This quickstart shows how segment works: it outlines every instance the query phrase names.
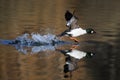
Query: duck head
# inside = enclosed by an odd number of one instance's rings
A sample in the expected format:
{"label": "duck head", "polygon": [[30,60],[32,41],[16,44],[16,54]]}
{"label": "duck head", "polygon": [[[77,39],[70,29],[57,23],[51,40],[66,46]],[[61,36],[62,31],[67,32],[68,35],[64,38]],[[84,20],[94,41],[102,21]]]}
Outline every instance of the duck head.
{"label": "duck head", "polygon": [[93,57],[95,54],[91,52],[87,52],[86,57],[89,58]]}
{"label": "duck head", "polygon": [[93,30],[95,29],[89,28],[85,30],[87,31],[86,32],[89,34],[92,34],[97,33]]}

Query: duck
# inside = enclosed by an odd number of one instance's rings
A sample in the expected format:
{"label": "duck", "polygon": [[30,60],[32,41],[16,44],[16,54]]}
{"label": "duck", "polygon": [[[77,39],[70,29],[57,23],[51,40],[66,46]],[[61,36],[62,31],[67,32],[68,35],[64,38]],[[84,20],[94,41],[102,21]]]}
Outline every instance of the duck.
{"label": "duck", "polygon": [[65,56],[69,56],[77,60],[79,60],[85,57],[89,58],[94,56],[94,53],[90,52],[86,52],[75,49],[63,50],[59,50],[58,48],[57,52],[58,51],[65,55]]}
{"label": "duck", "polygon": [[67,29],[59,35],[60,37],[65,36],[69,36],[70,38],[71,39],[75,41],[75,42],[79,42],[76,38],[76,37],[86,34],[90,34],[97,33],[93,30],[95,29],[90,28],[84,29],[80,27],[77,23],[78,22],[78,18],[75,16],[74,15],[74,11],[72,14],[71,12],[67,10],[65,14],[66,25]]}

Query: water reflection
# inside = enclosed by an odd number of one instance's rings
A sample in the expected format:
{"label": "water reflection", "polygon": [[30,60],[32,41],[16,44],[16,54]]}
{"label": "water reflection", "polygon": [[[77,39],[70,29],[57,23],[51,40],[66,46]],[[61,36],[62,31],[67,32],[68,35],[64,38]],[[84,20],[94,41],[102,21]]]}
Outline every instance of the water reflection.
{"label": "water reflection", "polygon": [[[64,68],[63,72],[65,73],[64,77],[66,78],[70,77],[71,79],[72,75],[72,72],[79,68],[77,63],[83,58],[85,58],[83,57],[92,58],[94,55],[95,54],[91,52],[87,52],[81,51],[77,49],[61,50],[57,49],[57,51],[61,52],[65,57],[65,63],[63,68]],[[69,73],[71,74],[68,74]]]}
{"label": "water reflection", "polygon": [[[38,54],[43,51],[45,52],[49,50],[50,51],[57,51],[59,53],[64,55],[65,62],[64,63],[63,68],[64,78],[71,78],[72,76],[72,72],[78,69],[79,68],[78,63],[81,59],[85,57],[90,58],[95,54],[91,52],[86,52],[78,50],[80,49],[75,49],[81,45],[78,42],[77,44],[74,42],[65,41],[61,40],[54,35],[52,34],[42,35],[38,34],[34,34],[32,33],[31,35],[26,33],[27,34],[24,34],[20,36],[19,35],[16,39],[12,40],[6,40],[0,39],[0,44],[5,45],[9,45],[13,46],[20,52],[25,54],[29,54],[30,52],[31,56],[33,54],[37,54],[38,52]],[[70,48],[68,49],[59,49],[59,46],[63,46],[66,45],[70,45]]]}

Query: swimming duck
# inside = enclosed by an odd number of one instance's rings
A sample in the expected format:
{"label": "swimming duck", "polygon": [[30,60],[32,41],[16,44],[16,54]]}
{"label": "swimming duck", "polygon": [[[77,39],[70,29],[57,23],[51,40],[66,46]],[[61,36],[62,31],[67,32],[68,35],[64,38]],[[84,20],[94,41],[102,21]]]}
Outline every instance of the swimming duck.
{"label": "swimming duck", "polygon": [[74,13],[72,13],[67,10],[65,14],[65,19],[67,23],[66,22],[66,26],[69,28],[67,29],[58,36],[69,36],[70,38],[71,39],[77,42],[79,41],[74,37],[76,37],[86,34],[92,34],[96,32],[91,28],[86,29],[82,29],[77,23],[78,19],[75,15],[74,17]]}
{"label": "swimming duck", "polygon": [[78,60],[82,59],[84,57],[91,57],[95,54],[91,52],[86,52],[75,49],[71,49],[69,50],[57,50],[59,51],[63,54],[67,56],[73,57],[74,58]]}

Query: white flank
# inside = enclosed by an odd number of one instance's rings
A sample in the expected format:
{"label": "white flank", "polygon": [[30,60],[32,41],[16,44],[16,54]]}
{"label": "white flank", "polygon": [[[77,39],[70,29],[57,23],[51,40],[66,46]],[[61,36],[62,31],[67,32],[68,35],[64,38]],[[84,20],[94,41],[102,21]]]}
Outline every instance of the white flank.
{"label": "white flank", "polygon": [[72,34],[72,37],[76,37],[87,33],[85,29],[84,31],[82,28],[78,28],[74,29],[69,32],[66,33],[68,34]]}
{"label": "white flank", "polygon": [[80,59],[86,56],[87,53],[82,51],[76,50],[72,50],[72,52],[68,52],[67,54],[72,57],[78,59]]}

